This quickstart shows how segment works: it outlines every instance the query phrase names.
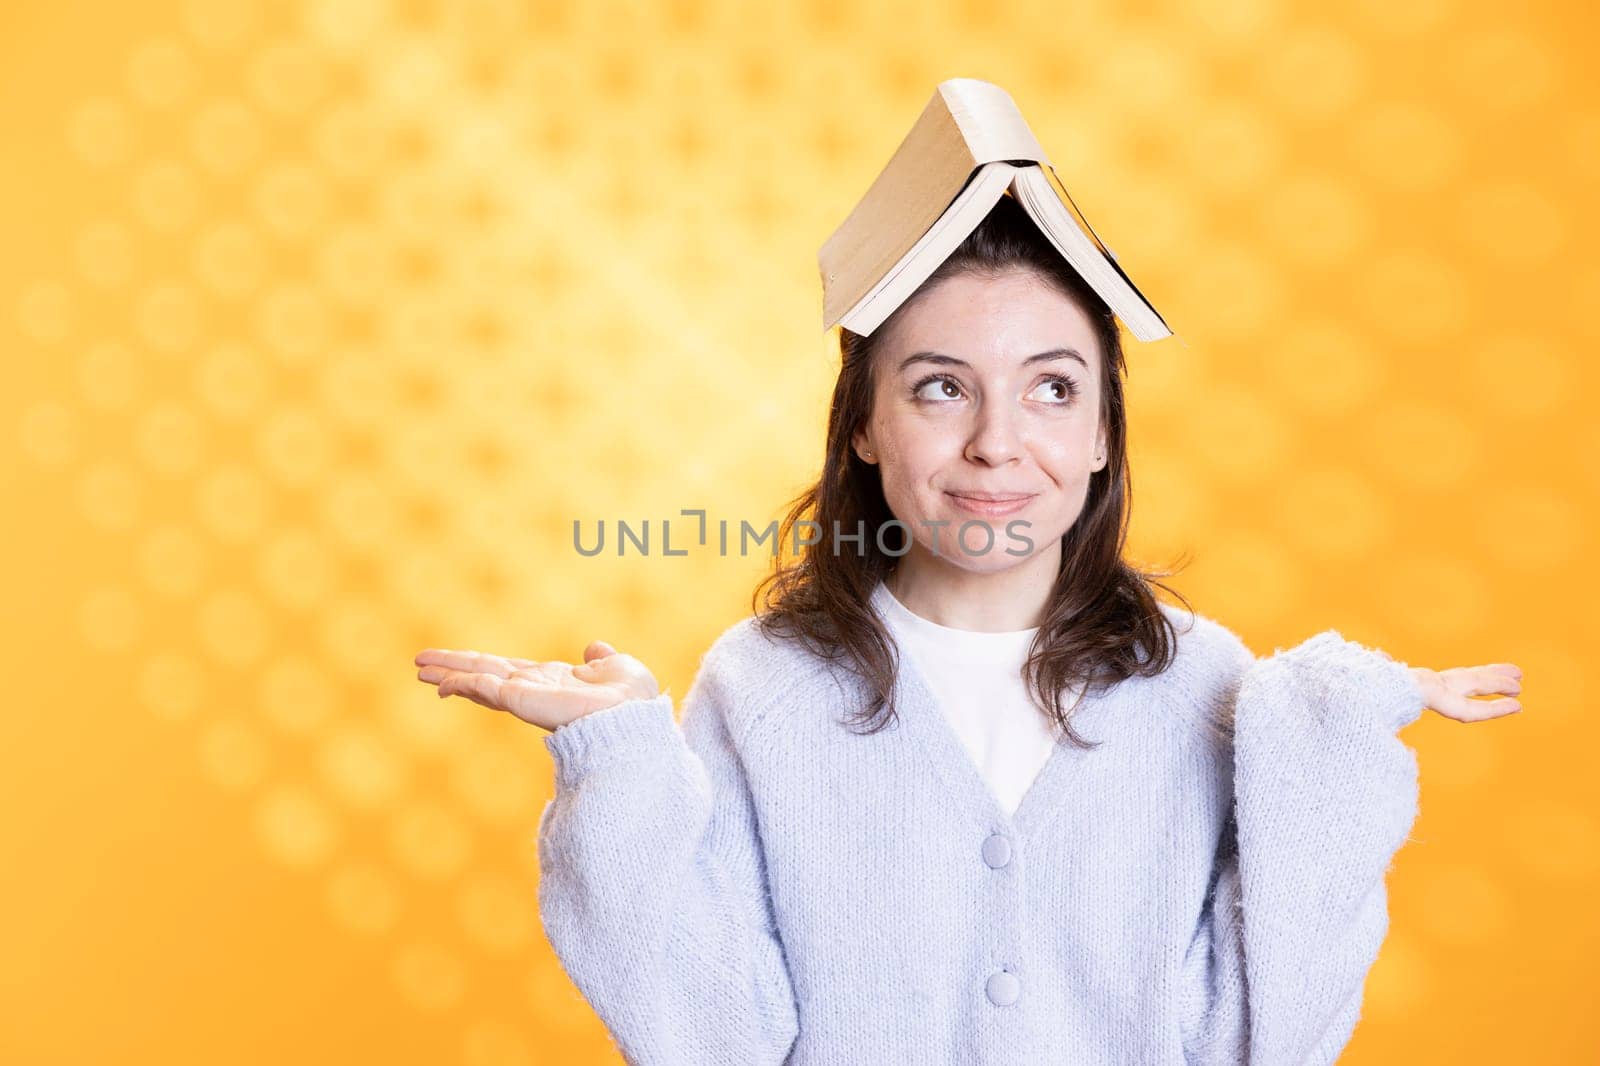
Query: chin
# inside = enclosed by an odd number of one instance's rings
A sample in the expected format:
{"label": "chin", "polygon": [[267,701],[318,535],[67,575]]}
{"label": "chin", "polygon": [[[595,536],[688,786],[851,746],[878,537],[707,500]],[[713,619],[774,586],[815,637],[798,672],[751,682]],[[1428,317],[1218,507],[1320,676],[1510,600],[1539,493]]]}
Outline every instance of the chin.
{"label": "chin", "polygon": [[1025,563],[1032,556],[1012,556],[1004,554],[1003,550],[998,550],[994,553],[986,556],[964,557],[960,568],[974,574],[987,575],[1002,573]]}
{"label": "chin", "polygon": [[[981,554],[973,554],[961,549],[955,541],[963,521],[974,521],[969,515],[955,520],[940,529],[939,550],[944,558],[962,569],[975,573],[1002,571],[1025,561],[1037,554],[1043,541],[1029,529],[1026,534],[1034,542],[1027,554],[1018,554],[1026,545],[1007,531],[1005,522],[992,521],[988,523],[993,533],[992,542],[987,551]],[[974,550],[990,541],[980,529],[974,526],[968,529],[964,542]]]}

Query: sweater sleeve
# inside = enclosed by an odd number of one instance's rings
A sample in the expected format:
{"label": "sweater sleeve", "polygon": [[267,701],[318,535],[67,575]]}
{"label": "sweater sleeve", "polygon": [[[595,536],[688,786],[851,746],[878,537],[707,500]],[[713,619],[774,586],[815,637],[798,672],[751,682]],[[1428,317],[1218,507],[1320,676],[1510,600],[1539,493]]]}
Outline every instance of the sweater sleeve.
{"label": "sweater sleeve", "polygon": [[1328,630],[1259,662],[1241,645],[1231,740],[1233,803],[1218,845],[1207,899],[1184,963],[1184,1042],[1187,1062],[1270,1065],[1333,1064],[1350,1039],[1359,1016],[1365,980],[1388,930],[1386,874],[1418,811],[1418,768],[1415,753],[1397,734],[1426,708],[1420,687],[1406,666]]}
{"label": "sweater sleeve", "polygon": [[628,701],[569,722],[544,737],[554,762],[556,789],[539,822],[539,910],[547,937],[570,976],[631,1066],[782,1063],[798,1033],[796,1004],[770,905],[750,792],[730,727],[727,703],[710,665],[704,665],[684,701],[683,725],[674,722],[670,694]]}

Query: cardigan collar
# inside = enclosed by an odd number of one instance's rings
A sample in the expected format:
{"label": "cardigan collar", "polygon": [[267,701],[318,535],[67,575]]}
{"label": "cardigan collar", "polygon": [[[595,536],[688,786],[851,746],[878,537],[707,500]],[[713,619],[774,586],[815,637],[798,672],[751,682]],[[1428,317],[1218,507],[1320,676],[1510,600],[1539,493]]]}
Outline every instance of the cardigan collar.
{"label": "cardigan collar", "polygon": [[[1026,838],[1043,838],[1081,772],[1083,761],[1095,751],[1081,749],[1059,735],[1050,755],[1012,814],[1007,813],[943,712],[928,681],[911,654],[897,647],[898,670],[894,693],[896,715],[923,750],[954,802],[979,820],[988,829]],[[1129,697],[1133,677],[1105,689],[1084,695],[1072,718],[1074,730],[1088,742],[1103,740],[1118,705]]]}

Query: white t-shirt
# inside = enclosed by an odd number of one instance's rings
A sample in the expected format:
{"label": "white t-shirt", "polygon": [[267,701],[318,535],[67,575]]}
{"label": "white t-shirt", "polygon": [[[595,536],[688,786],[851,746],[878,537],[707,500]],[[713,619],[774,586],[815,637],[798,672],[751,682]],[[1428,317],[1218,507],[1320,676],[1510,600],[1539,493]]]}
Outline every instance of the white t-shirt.
{"label": "white t-shirt", "polygon": [[947,720],[959,737],[1005,813],[1013,814],[1057,743],[1051,722],[1029,699],[1021,670],[1037,628],[1005,632],[978,632],[941,626],[910,611],[880,581],[872,596],[872,604],[888,624],[902,654],[911,656],[928,681]]}

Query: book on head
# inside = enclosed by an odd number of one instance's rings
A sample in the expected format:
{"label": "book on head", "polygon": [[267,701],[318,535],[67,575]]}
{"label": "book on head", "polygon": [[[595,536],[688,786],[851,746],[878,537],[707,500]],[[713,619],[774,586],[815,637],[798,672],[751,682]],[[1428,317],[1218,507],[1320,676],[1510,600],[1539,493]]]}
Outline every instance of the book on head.
{"label": "book on head", "polygon": [[1113,252],[1094,234],[1007,91],[992,83],[974,78],[953,78],[940,83],[919,118],[853,210],[823,244],[817,258],[823,286],[824,330],[840,324],[857,333],[868,335],[901,305],[979,224],[1002,195],[1012,194],[1059,252],[1139,341],[1150,341],[1173,335],[1169,327],[1124,271]]}

